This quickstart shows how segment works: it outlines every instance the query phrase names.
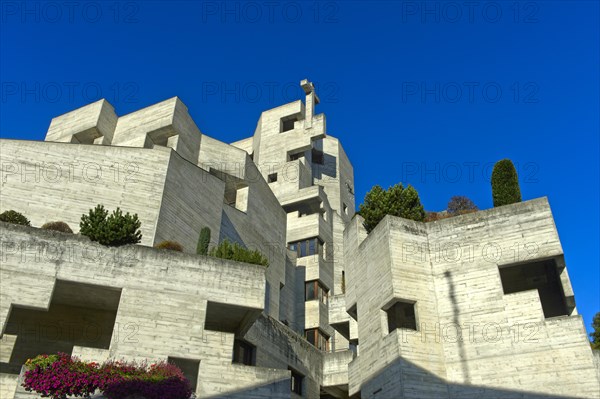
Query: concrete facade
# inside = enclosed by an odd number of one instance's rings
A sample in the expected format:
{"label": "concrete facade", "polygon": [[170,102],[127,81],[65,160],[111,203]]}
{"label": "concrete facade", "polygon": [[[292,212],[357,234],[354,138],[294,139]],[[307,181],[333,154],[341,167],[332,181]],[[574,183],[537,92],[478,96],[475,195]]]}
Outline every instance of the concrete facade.
{"label": "concrete facade", "polygon": [[[339,140],[327,134],[326,117],[314,112],[319,99],[312,82],[301,81],[306,98],[261,113],[253,136],[228,145],[201,133],[182,102],[176,97],[120,117],[105,99],[52,119],[44,142],[0,139],[2,171],[1,211],[12,209],[27,215],[34,228],[0,224],[1,255],[0,308],[0,398],[36,397],[17,386],[23,361],[40,353],[63,351],[97,362],[110,358],[169,360],[179,365],[193,383],[199,398],[510,398],[599,397],[599,357],[590,350],[565,265],[564,257],[548,202],[545,198],[424,224],[388,216],[368,236],[355,209],[353,168]],[[80,217],[97,204],[138,214],[143,226],[141,245],[107,248],[82,237],[37,229],[47,221],[66,221],[77,234]],[[204,226],[211,229],[211,246],[227,240],[261,251],[270,260],[267,268],[194,254],[199,232]],[[166,239],[182,243],[184,253],[149,248]],[[292,379],[297,382],[297,392],[291,392]]]}

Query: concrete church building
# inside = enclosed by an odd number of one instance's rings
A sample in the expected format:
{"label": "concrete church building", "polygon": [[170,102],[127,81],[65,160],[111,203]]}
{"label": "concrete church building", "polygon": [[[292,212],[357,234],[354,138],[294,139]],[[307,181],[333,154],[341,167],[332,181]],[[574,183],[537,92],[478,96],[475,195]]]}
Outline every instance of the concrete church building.
{"label": "concrete church building", "polygon": [[[182,368],[200,398],[478,398],[600,398],[599,356],[591,351],[582,318],[578,315],[562,249],[548,201],[542,198],[424,224],[388,215],[368,236],[355,209],[353,168],[339,140],[327,133],[325,115],[314,113],[319,100],[312,82],[301,81],[306,98],[261,113],[253,136],[229,145],[201,133],[178,97],[120,117],[105,99],[52,119],[44,142],[4,139],[0,141],[2,172],[0,211],[13,209],[26,215],[34,228],[0,223],[1,256],[0,275],[0,398],[37,398],[20,387],[20,374],[25,360],[42,353],[66,352],[97,363],[110,358],[133,360],[170,360]],[[84,237],[39,229],[47,221],[62,220],[77,230],[81,216],[97,204],[139,214],[143,239],[139,246],[105,247]],[[270,259],[268,268],[195,254],[199,230],[210,227],[213,246],[225,239],[262,252]],[[177,241],[185,248],[183,253],[152,248],[163,240]]]}

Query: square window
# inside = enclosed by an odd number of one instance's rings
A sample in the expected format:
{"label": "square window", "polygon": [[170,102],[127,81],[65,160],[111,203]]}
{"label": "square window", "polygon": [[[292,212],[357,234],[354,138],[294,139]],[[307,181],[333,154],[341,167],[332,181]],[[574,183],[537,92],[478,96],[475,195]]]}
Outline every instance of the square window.
{"label": "square window", "polygon": [[286,118],[282,118],[280,124],[280,132],[282,133],[288,131],[290,131],[294,129],[294,125],[298,118],[294,117],[288,117]]}
{"label": "square window", "polygon": [[236,339],[234,342],[233,358],[232,361],[234,363],[246,365],[251,366],[255,366],[255,352],[256,348],[252,345],[245,341]]}
{"label": "square window", "polygon": [[386,309],[388,328],[388,332],[391,332],[396,329],[402,328],[406,329],[417,330],[415,307],[415,303],[402,301],[398,301],[387,310]]}
{"label": "square window", "polygon": [[274,174],[269,174],[268,177],[268,183],[272,183],[277,181],[277,173],[272,173]]}

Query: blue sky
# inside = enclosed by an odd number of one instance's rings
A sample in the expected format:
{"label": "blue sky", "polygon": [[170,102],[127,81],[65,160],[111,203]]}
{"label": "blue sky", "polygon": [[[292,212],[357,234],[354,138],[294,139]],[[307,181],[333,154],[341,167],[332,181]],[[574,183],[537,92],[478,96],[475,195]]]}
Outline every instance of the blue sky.
{"label": "blue sky", "polygon": [[508,157],[516,163],[524,199],[549,196],[580,311],[588,328],[594,313],[600,311],[599,238],[599,9],[597,1],[478,2],[473,7],[461,2],[383,1],[265,2],[178,1],[120,2],[6,2],[1,3],[0,53],[1,97],[0,131],[3,137],[42,140],[51,118],[105,96],[121,115],[176,95],[184,101],[202,132],[227,142],[251,136],[261,111],[301,97],[298,82],[306,76],[316,83],[322,102],[317,111],[327,113],[328,133],[340,138],[354,166],[357,205],[373,184],[388,186],[400,181],[416,187],[427,210],[443,210],[452,195],[468,195],[481,209],[492,207],[489,177],[494,161]]}

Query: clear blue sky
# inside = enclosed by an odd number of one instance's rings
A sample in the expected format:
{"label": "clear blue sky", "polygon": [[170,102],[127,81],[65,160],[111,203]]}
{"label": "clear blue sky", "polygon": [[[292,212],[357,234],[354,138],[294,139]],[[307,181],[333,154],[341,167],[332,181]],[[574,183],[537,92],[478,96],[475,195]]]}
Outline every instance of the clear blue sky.
{"label": "clear blue sky", "polygon": [[340,138],[354,166],[357,205],[373,184],[388,186],[400,181],[416,187],[427,210],[443,210],[451,195],[467,195],[481,208],[492,207],[489,173],[492,163],[507,156],[517,164],[524,200],[548,195],[565,253],[579,309],[588,327],[595,312],[600,311],[599,284],[599,9],[597,1],[478,2],[470,8],[463,2],[428,2],[414,1],[285,2],[281,3],[204,1],[96,2],[30,2],[1,2],[1,135],[8,138],[43,139],[51,118],[105,96],[121,115],[176,95],[184,101],[202,132],[227,142],[251,136],[261,111],[301,97],[297,84],[305,76],[316,82],[322,102],[317,111],[327,113],[329,134]]}

